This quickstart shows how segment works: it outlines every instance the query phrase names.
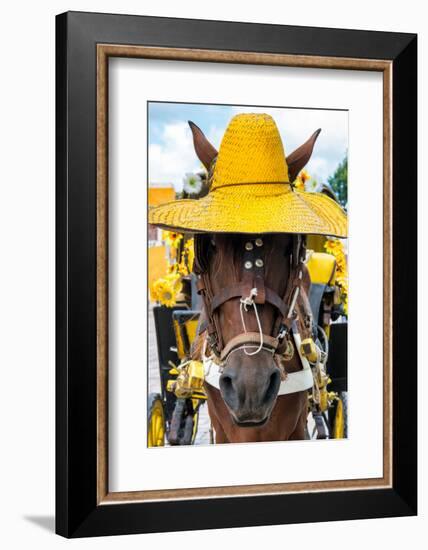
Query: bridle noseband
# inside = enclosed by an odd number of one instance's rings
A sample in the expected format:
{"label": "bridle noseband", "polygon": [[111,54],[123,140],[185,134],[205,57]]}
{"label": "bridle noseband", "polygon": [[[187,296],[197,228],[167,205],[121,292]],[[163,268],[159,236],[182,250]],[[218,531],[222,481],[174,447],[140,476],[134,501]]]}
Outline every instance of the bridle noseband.
{"label": "bridle noseband", "polygon": [[[255,355],[263,350],[271,352],[273,356],[281,356],[291,358],[294,350],[291,340],[291,333],[298,320],[310,332],[312,328],[312,314],[302,294],[303,272],[303,264],[306,254],[304,238],[300,235],[294,235],[292,251],[288,256],[290,269],[285,291],[282,297],[274,290],[265,285],[264,258],[264,243],[262,237],[250,238],[244,242],[243,264],[244,269],[241,281],[221,289],[214,295],[208,269],[208,248],[210,244],[210,236],[200,234],[195,236],[195,254],[194,271],[197,277],[197,289],[202,298],[207,319],[205,325],[200,328],[200,333],[207,330],[207,343],[217,363],[224,366],[232,353],[241,349],[248,355]],[[241,320],[244,331],[225,343],[220,327],[219,308],[228,301],[239,297]],[[271,304],[277,312],[274,324],[273,335],[264,334],[262,328],[257,307],[266,303]],[[252,307],[254,311],[258,327],[258,332],[247,332],[244,314]]]}

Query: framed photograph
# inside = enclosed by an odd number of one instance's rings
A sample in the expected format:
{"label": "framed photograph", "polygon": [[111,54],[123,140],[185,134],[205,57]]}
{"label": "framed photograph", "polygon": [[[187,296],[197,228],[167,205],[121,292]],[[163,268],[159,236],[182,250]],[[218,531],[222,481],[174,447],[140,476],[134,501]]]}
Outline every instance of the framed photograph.
{"label": "framed photograph", "polygon": [[409,34],[69,12],[56,17],[57,213],[56,521],[58,535],[75,537],[414,515],[417,509],[416,242],[417,36]]}

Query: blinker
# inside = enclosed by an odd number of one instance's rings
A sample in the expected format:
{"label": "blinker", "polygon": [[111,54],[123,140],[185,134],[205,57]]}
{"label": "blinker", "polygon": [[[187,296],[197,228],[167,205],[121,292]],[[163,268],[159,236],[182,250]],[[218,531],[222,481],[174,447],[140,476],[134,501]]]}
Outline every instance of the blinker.
{"label": "blinker", "polygon": [[318,355],[316,346],[312,338],[307,338],[302,341],[300,348],[300,351],[303,356],[307,358],[307,360],[311,362],[315,362],[317,359]]}

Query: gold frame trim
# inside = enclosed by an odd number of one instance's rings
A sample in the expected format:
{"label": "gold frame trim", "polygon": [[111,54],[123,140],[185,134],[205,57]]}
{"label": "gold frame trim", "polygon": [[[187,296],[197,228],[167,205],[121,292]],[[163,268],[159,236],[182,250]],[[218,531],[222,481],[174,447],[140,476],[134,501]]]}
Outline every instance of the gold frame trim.
{"label": "gold frame trim", "polygon": [[[392,178],[392,62],[381,60],[369,60],[350,58],[326,57],[192,49],[98,44],[97,49],[97,503],[104,506],[111,503],[233,497],[284,493],[387,488],[392,487]],[[383,399],[384,403],[383,432],[383,478],[233,486],[122,492],[109,492],[108,485],[108,176],[108,57],[119,57],[248,64],[352,70],[377,71],[383,73],[383,228],[384,232],[383,295]]]}

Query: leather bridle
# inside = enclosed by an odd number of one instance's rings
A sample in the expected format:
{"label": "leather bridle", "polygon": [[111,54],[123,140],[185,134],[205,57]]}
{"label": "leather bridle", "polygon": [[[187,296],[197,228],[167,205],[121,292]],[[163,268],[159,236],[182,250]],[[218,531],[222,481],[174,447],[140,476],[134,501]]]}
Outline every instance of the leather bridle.
{"label": "leather bridle", "polygon": [[[206,234],[197,234],[195,238],[195,251],[194,272],[197,277],[197,292],[201,295],[207,321],[200,328],[199,333],[207,331],[207,344],[214,356],[214,360],[223,366],[232,352],[242,349],[249,355],[247,349],[269,350],[274,356],[287,356],[292,345],[292,333],[297,330],[297,322],[309,335],[312,330],[312,315],[306,295],[302,290],[304,262],[306,254],[305,239],[303,235],[293,235],[292,250],[287,255],[285,261],[290,261],[290,269],[284,295],[280,296],[276,291],[266,286],[265,281],[263,236],[249,235],[243,242],[244,249],[243,258],[243,275],[241,281],[222,288],[214,294],[209,272],[208,248],[212,237]],[[221,330],[219,310],[228,300],[240,298],[241,315],[244,331],[225,343]],[[272,335],[263,334],[256,307],[267,303],[271,305],[277,310]],[[247,332],[242,314],[242,306],[247,311],[245,304],[249,307],[253,306],[260,328],[259,332]]]}

